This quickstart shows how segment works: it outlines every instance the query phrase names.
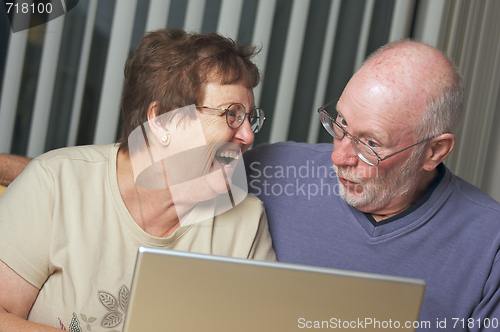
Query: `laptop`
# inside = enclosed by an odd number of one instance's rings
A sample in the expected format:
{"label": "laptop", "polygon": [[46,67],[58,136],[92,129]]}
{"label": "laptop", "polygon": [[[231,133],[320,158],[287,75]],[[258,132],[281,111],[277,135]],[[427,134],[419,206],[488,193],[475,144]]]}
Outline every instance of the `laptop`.
{"label": "laptop", "polygon": [[222,332],[302,331],[306,329],[324,329],[343,328],[368,330],[395,329],[415,330],[412,323],[418,320],[426,283],[422,280],[297,265],[266,262],[168,250],[139,247],[123,332],[189,331]]}

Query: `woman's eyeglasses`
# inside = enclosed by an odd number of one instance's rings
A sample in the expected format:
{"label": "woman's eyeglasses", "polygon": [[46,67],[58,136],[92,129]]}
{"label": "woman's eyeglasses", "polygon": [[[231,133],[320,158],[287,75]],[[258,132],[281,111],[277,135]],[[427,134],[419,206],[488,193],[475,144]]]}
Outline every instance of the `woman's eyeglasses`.
{"label": "woman's eyeglasses", "polygon": [[195,107],[214,110],[218,110],[225,111],[226,119],[228,126],[233,129],[238,129],[242,124],[247,116],[249,120],[253,133],[258,133],[261,129],[263,125],[265,118],[264,111],[259,108],[255,108],[250,112],[247,113],[245,108],[242,104],[238,103],[230,104],[226,109],[204,106],[197,106]]}

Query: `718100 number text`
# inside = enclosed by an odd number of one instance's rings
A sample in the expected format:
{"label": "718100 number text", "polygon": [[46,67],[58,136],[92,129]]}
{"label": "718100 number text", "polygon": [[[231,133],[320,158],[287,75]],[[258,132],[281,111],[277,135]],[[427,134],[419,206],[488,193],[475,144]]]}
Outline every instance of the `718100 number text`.
{"label": "718100 number text", "polygon": [[453,324],[453,328],[460,328],[460,327],[464,328],[468,327],[469,328],[482,328],[480,327],[489,328],[498,328],[499,324],[498,319],[496,318],[483,318],[485,319],[478,318],[476,319],[472,318],[466,319],[452,318],[454,323]]}
{"label": "718100 number text", "polygon": [[37,13],[41,14],[46,13],[48,14],[52,12],[52,5],[49,1],[48,3],[37,3],[39,4],[31,3],[32,4],[26,3],[6,3],[7,7],[7,13],[10,14],[11,10],[16,14],[21,13],[27,14],[28,13]]}

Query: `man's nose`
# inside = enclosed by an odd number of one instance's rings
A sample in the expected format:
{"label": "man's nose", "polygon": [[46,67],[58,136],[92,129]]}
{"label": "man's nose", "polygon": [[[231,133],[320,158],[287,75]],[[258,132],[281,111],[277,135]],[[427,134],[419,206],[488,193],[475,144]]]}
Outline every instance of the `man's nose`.
{"label": "man's nose", "polygon": [[341,140],[334,138],[334,150],[331,155],[332,162],[338,166],[356,166],[359,161],[359,158],[356,153],[353,146],[350,137],[344,136]]}

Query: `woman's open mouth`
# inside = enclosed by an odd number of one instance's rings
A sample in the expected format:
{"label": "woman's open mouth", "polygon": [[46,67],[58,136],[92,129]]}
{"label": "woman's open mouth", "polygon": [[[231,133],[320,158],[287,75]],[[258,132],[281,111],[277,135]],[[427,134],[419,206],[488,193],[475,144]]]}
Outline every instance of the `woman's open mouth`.
{"label": "woman's open mouth", "polygon": [[231,163],[239,159],[239,151],[229,150],[231,149],[220,148],[222,149],[217,150],[215,158],[224,166],[227,167],[232,167]]}

